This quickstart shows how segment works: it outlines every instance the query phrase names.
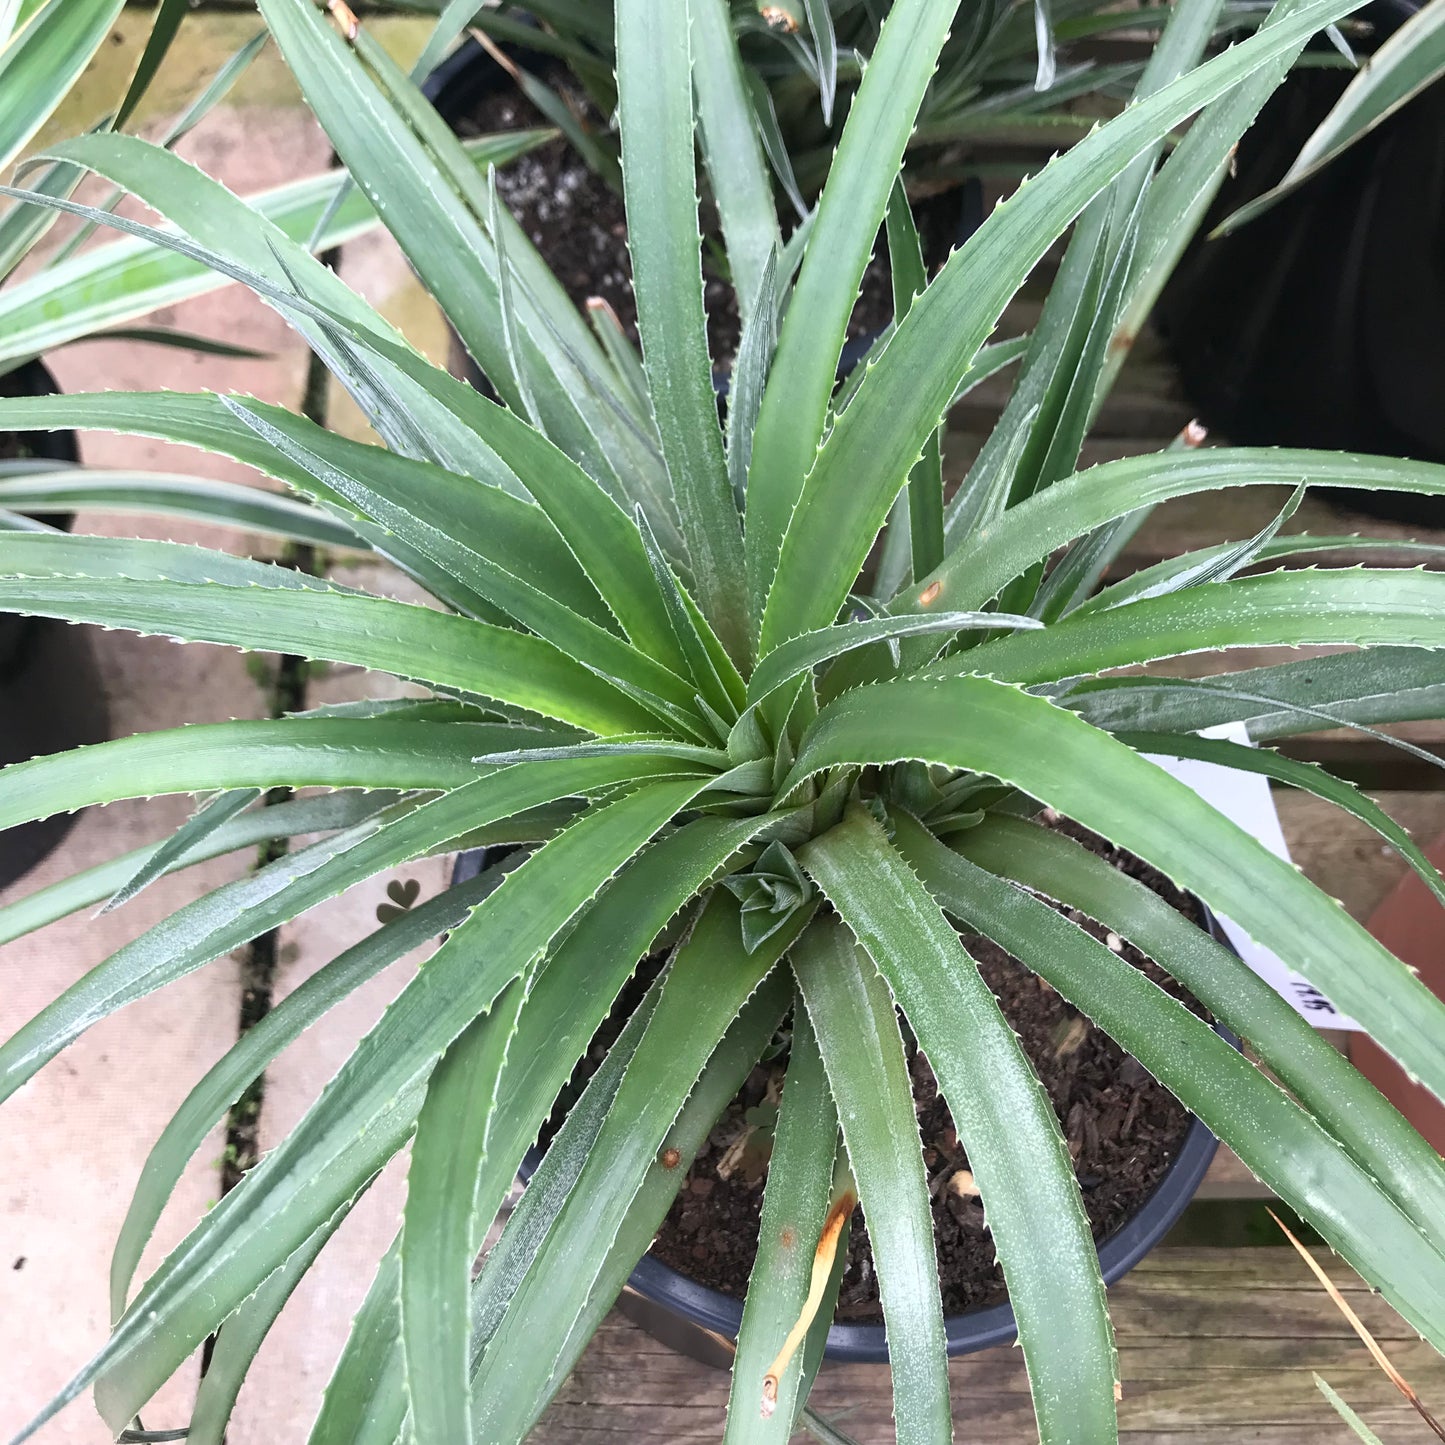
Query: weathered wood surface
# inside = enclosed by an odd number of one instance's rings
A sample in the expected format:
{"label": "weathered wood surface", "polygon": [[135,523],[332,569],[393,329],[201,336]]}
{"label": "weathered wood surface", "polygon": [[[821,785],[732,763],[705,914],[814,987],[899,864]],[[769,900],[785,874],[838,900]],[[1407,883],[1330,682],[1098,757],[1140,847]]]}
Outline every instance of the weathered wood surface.
{"label": "weathered wood surface", "polygon": [[[1160,1250],[1111,1290],[1123,1381],[1122,1438],[1132,1445],[1311,1445],[1350,1438],[1312,1383],[1311,1371],[1319,1372],[1359,1411],[1388,1445],[1422,1445],[1431,1438],[1372,1362],[1341,1316],[1290,1249]],[[669,1350],[614,1312],[605,1323],[532,1439],[538,1445],[720,1439],[729,1377]],[[1000,1347],[951,1363],[956,1440],[998,1445],[1035,1440],[1022,1358],[1016,1348]],[[813,1393],[814,1406],[848,1432],[864,1445],[893,1440],[888,1372],[885,1366],[829,1365]],[[1445,1400],[1445,1363],[1337,1260],[1320,1250],[1321,1260],[1398,1366],[1428,1402]]]}

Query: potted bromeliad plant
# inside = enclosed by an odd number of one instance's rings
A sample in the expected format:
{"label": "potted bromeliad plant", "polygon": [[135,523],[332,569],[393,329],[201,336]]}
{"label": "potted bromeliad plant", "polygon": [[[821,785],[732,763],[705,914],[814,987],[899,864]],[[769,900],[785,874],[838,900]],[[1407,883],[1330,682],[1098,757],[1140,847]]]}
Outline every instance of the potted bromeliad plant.
{"label": "potted bromeliad plant", "polygon": [[[1143,754],[1201,756],[1305,787],[1373,824],[1443,894],[1441,879],[1377,806],[1321,771],[1197,731],[1241,719],[1272,733],[1434,715],[1441,678],[1445,576],[1414,570],[1239,570],[1345,541],[1260,533],[1094,588],[1146,509],[1170,498],[1235,485],[1365,486],[1441,495],[1445,468],[1329,453],[1176,448],[1074,472],[1093,409],[1249,122],[1310,36],[1345,15],[1351,0],[1284,0],[1252,38],[1201,64],[1218,4],[1180,0],[1128,108],[1019,188],[925,286],[899,166],[956,7],[950,0],[896,0],[859,86],[804,246],[782,249],[770,193],[752,145],[705,147],[734,276],[754,276],[724,424],[704,338],[693,75],[714,137],[752,127],[724,0],[617,0],[620,146],[643,356],[594,337],[464,149],[341,0],[260,0],[261,13],[340,156],[503,398],[495,404],[428,363],[306,248],[177,157],[127,136],[84,137],[51,152],[134,192],[173,228],[111,221],[248,285],[288,317],[364,407],[386,445],[359,444],[248,397],[114,393],[5,401],[0,426],[119,428],[227,453],[268,471],[414,577],[438,603],[419,607],[199,547],[46,534],[0,536],[0,606],[19,612],[350,663],[423,685],[430,697],[137,736],[0,773],[0,825],[136,795],[319,786],[353,800],[346,825],[189,905],[102,962],[0,1048],[0,1095],[12,1093],[94,1022],[359,881],[428,854],[507,844],[508,858],[390,920],[277,1007],[198,1084],[148,1160],[116,1248],[111,1339],[37,1418],[37,1425],[90,1387],[110,1427],[124,1430],[187,1357],[218,1331],[187,1438],[218,1441],[253,1353],[299,1279],[388,1159],[410,1148],[406,1212],[328,1387],[310,1440],[518,1441],[536,1421],[732,1111],[729,1168],[767,1182],[734,1363],[729,1440],[786,1440],[804,1406],[845,1271],[855,1200],[892,1361],[900,1441],[949,1439],[948,1337],[933,1238],[938,1193],[985,1217],[1024,1351],[1043,1440],[1112,1441],[1118,1388],[1102,1270],[1068,1136],[990,985],[1010,957],[1062,1002],[1045,1047],[1067,1056],[1094,1025],[1217,1133],[1436,1346],[1445,1345],[1445,1179],[1439,1158],[1336,1052],[1191,917],[1184,889],[1274,948],[1437,1094],[1445,1089],[1445,1008],[1337,905]],[[409,948],[447,935],[300,1122],[137,1288],[137,1261],[184,1162],[244,1087],[327,1006]],[[951,401],[999,362],[989,333],[1034,264],[1072,226],[1068,250],[996,433],[946,504],[937,433]],[[880,225],[894,260],[897,325],[866,371],[834,389],[848,317]],[[1199,649],[1346,643],[1360,650],[1195,682],[1116,670]],[[560,1096],[545,1155],[475,1283],[477,1249]],[[27,917],[85,903],[83,878]],[[1250,1042],[1264,1069],[1233,1048],[1202,1012]],[[1204,111],[1163,162],[1165,137]]]}

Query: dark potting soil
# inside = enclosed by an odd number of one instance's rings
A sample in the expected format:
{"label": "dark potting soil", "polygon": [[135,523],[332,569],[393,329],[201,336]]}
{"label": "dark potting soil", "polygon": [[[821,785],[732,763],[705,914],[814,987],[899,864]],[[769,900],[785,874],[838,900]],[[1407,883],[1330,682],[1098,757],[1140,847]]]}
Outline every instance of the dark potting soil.
{"label": "dark potting soil", "polygon": [[[1050,1096],[1064,1132],[1095,1238],[1102,1241],[1142,1208],[1175,1157],[1190,1124],[1186,1110],[1138,1064],[1044,983],[991,941],[970,937],[965,940]],[[652,1254],[686,1276],[736,1298],[744,1297],[756,1250],[766,1166],[766,1134],[751,1127],[770,1118],[782,1086],[784,1064],[777,1062],[757,1067],[701,1149],[654,1243]],[[1004,1285],[967,1161],[925,1056],[910,1045],[908,1056],[929,1184],[944,1311],[954,1315],[1004,1298]],[[854,1218],[836,1318],[876,1322],[881,1316],[867,1231],[860,1209]],[[1199,923],[1198,904],[1151,867],[1063,820],[1057,825]],[[1077,911],[1060,910],[1202,1015],[1204,1010],[1144,955]]]}
{"label": "dark potting soil", "polygon": [[[565,139],[558,138],[497,170],[497,194],[540,251],[577,306],[599,296],[611,306],[630,337],[636,342],[636,308],[632,288],[624,205],[621,196],[590,168]],[[479,99],[469,113],[454,122],[463,138],[551,124],[524,96],[506,84]],[[741,337],[736,295],[728,281],[711,270],[704,250],[705,299],[711,356],[722,370],[729,369]],[[913,208],[931,273],[941,263],[957,240],[960,211],[958,192],[950,191],[922,200]],[[886,249],[880,245],[867,269],[849,328],[850,339],[879,332],[892,319],[893,309]],[[552,73],[547,78],[577,116],[594,132],[605,133],[605,122],[585,96],[564,74]]]}

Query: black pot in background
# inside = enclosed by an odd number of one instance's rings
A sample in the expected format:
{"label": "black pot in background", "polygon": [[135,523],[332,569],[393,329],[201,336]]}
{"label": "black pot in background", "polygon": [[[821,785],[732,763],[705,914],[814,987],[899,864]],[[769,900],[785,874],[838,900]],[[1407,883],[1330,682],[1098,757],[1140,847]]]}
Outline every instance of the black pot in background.
{"label": "black pot in background", "polygon": [[[103,740],[109,733],[104,691],[87,632],[53,619],[0,615],[0,765]],[[71,825],[73,816],[61,815],[0,832],[0,888],[14,882],[54,849]],[[27,453],[36,459],[74,464],[80,459],[74,432],[24,433],[21,441]],[[48,395],[59,389],[42,363],[33,361],[0,379],[0,386],[13,395]],[[73,518],[66,514],[38,518],[52,526],[68,528]]]}
{"label": "black pot in background", "polygon": [[[1340,97],[1353,71],[1297,70],[1273,96],[1240,144],[1235,166],[1160,301],[1156,316],[1191,402],[1206,425],[1235,443],[1341,449],[1445,463],[1445,83],[1423,92],[1292,195],[1227,237],[1204,240],[1215,224],[1280,181],[1307,137]],[[1416,525],[1445,526],[1445,507],[1438,498],[1331,490],[1326,496],[1357,510]],[[1376,0],[1359,14],[1374,26],[1370,50],[1419,8],[1420,0]]]}
{"label": "black pot in background", "polygon": [[[710,1366],[730,1369],[742,1317],[742,1302],[692,1280],[647,1253],[636,1263],[616,1308],[659,1341]],[[1142,1260],[1170,1231],[1194,1196],[1218,1148],[1216,1138],[1198,1118],[1193,1116],[1176,1158],[1140,1211],[1098,1245],[1104,1282],[1111,1285]],[[961,1355],[1014,1341],[1018,1331],[1011,1306],[1006,1302],[944,1318],[948,1354]],[[835,1360],[882,1363],[889,1360],[883,1324],[835,1322],[830,1328],[824,1357]],[[453,869],[452,884],[463,882],[501,861],[512,849],[504,847],[472,850],[458,856]],[[533,1146],[518,1172],[524,1183],[540,1164],[543,1151]],[[1232,948],[1216,920],[1205,910],[1209,931],[1217,940]],[[1240,1040],[1218,1023],[1215,1031],[1236,1049]]]}

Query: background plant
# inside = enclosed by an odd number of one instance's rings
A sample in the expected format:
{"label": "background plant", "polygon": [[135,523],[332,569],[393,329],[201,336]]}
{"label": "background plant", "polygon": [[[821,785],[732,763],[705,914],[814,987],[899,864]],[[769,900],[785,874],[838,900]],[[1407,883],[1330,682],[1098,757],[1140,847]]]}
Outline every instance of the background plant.
{"label": "background plant", "polygon": [[[1151,43],[1168,16],[1168,7],[1106,5],[1097,0],[1004,0],[973,7],[945,42],[908,145],[910,184],[918,193],[979,176],[1014,178],[1040,167],[1049,152],[1084,136],[1098,117],[1116,112],[1142,73]],[[737,42],[752,120],[785,209],[804,219],[823,182],[842,124],[893,0],[729,0],[727,18]],[[566,65],[603,117],[612,117],[616,103],[613,5],[550,0],[534,5],[508,0],[486,5],[457,0],[441,7],[437,36],[422,57],[421,74],[468,25],[505,45],[518,46]],[[615,149],[616,133],[587,131],[539,76],[525,73],[520,80],[528,96],[568,130],[584,154]],[[1255,26],[1268,7],[1247,1],[1222,5],[1215,21],[1215,38]],[[1122,37],[1125,44],[1111,55],[1106,47]]]}
{"label": "background plant", "polygon": [[[0,377],[70,344],[95,339],[124,339],[224,355],[254,355],[242,345],[162,328],[133,325],[155,310],[228,285],[231,279],[198,260],[138,236],[80,249],[104,218],[94,214],[62,244],[41,255],[40,247],[59,212],[15,199],[0,212]],[[34,528],[28,512],[55,513],[81,507],[94,511],[160,515],[242,526],[248,531],[322,546],[367,547],[347,526],[286,498],[231,484],[189,477],[71,466],[22,458],[0,463],[0,528]],[[7,173],[72,91],[71,87],[118,20],[125,0],[38,0],[0,10],[0,176]],[[338,171],[288,184],[249,198],[251,205],[289,237],[321,253],[377,226],[374,209]],[[188,6],[183,0],[161,0],[130,84],[115,111],[96,121],[96,136],[118,133],[130,121],[168,54]],[[224,101],[269,39],[261,28],[163,130],[157,145],[172,148]],[[549,137],[550,131],[518,131],[504,136],[475,138],[464,147],[475,165],[504,164]],[[33,187],[50,198],[70,198],[89,171],[81,163],[56,161],[21,168]],[[115,188],[104,206],[108,211],[124,192]]]}
{"label": "background plant", "polygon": [[1323,121],[1308,138],[1280,183],[1220,223],[1219,232],[1227,233],[1259,214],[1314,176],[1429,87],[1445,78],[1445,4],[1440,0],[1427,0],[1370,58]]}
{"label": "background plant", "polygon": [[[393,917],[281,1003],[199,1082],[151,1153],[116,1246],[111,1339],[35,1422],[91,1388],[117,1431],[219,1326],[188,1439],[218,1440],[251,1357],[293,1287],[388,1159],[411,1145],[406,1212],[329,1385],[310,1439],[519,1440],[537,1419],[649,1242],[696,1149],[790,1012],[791,1042],[764,1199],[765,1230],[738,1340],[729,1440],[786,1440],[820,1357],[828,1293],[794,1353],[820,1235],[856,1191],[867,1219],[893,1357],[899,1439],[948,1440],[950,1404],[927,1196],[897,1009],[928,1054],[964,1144],[1008,1282],[1043,1440],[1115,1439],[1115,1360],[1098,1263],[1056,1119],[954,926],[991,936],[1136,1055],[1437,1347],[1445,1343],[1445,1182],[1439,1158],[1350,1066],[1236,958],[1146,890],[1030,818],[1049,805],[1145,858],[1273,947],[1437,1094],[1445,1092],[1445,1007],[1329,898],[1140,754],[1198,755],[1305,787],[1372,824],[1445,898],[1445,883],[1376,804],[1320,770],[1194,733],[1243,720],[1260,736],[1439,714],[1445,579],[1429,571],[1348,568],[1235,575],[1250,564],[1357,544],[1264,531],[1094,588],[1148,506],[1219,486],[1302,483],[1445,492],[1445,468],[1323,453],[1172,449],[1075,473],[1080,446],[1123,348],[1227,165],[1230,149],[1308,38],[1349,11],[1348,0],[1283,0],[1255,36],[1200,64],[1219,14],[1211,0],[1178,4],[1128,108],[1017,191],[926,286],[898,169],[956,7],[941,0],[897,0],[858,89],[810,231],[784,248],[756,146],[703,145],[734,276],[753,275],[727,424],[719,425],[704,331],[694,135],[752,134],[742,65],[722,0],[618,0],[619,127],[643,357],[579,318],[465,151],[345,7],[261,0],[261,13],[341,157],[504,400],[496,405],[429,364],[300,243],[163,148],[108,133],[56,145],[45,159],[91,169],[173,220],[163,232],[35,191],[8,194],[115,226],[247,285],[287,315],[363,407],[386,445],[349,442],[279,408],[211,393],[58,397],[0,403],[0,425],[135,430],[256,464],[407,571],[442,605],[415,607],[264,564],[176,544],[22,533],[0,536],[0,605],[16,611],[349,663],[424,684],[430,697],[144,735],[7,769],[0,784],[0,825],[123,797],[220,792],[183,837],[117,863],[106,892],[233,845],[253,790],[280,784],[333,790],[269,825],[325,837],[191,903],[105,960],[0,1048],[0,1094],[10,1094],[94,1022],[354,884],[424,855],[499,841],[529,853]],[[363,979],[445,929],[447,937],[293,1130],[138,1288],[135,1267],[174,1181],[211,1126],[277,1052]],[[474,1285],[469,1267],[537,1129],[638,960],[680,919],[682,940],[568,1117]],[[1014,397],[960,492],[944,504],[938,427],[956,395],[1022,351]],[[880,225],[894,261],[897,325],[865,374],[834,393],[847,318]],[[1139,945],[1257,1050],[1268,1073],[1029,890],[1075,906]],[[1201,649],[1338,643],[1361,650],[1195,682],[1112,670]],[[1027,344],[989,346],[996,319],[1041,255],[1073,226],[1058,280]],[[0,909],[6,938],[105,895],[88,873]],[[1204,112],[1161,165],[1164,138]]]}

